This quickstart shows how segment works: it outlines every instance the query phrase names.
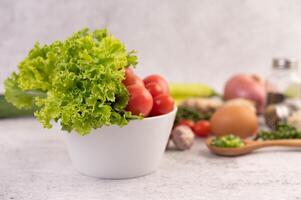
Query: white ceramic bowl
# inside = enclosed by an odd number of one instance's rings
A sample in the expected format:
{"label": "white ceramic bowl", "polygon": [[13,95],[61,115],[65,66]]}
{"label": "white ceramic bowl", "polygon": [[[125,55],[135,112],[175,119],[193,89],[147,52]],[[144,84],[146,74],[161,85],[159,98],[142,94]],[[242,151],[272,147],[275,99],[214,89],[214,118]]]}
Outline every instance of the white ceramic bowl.
{"label": "white ceramic bowl", "polygon": [[172,128],[176,113],[176,108],[171,112],[164,115],[137,120],[130,121],[128,125],[123,127],[113,126],[108,126],[93,130],[89,135],[81,136],[74,132],[69,134],[65,134],[71,160],[76,170],[85,175],[101,178],[116,179],[129,178],[141,176],[148,174],[156,170],[162,157]]}

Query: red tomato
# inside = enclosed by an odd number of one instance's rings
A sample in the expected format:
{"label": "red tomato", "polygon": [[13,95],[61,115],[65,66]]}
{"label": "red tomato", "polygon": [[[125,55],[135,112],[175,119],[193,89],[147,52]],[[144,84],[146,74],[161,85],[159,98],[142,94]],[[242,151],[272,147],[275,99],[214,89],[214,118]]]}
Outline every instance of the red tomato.
{"label": "red tomato", "polygon": [[140,115],[141,114],[145,117],[147,117],[149,114],[153,106],[153,99],[151,95],[147,89],[146,88],[139,85],[131,85],[127,87],[127,91],[128,90],[130,96],[128,104],[126,108],[126,110],[132,112],[132,114],[136,115]]}
{"label": "red tomato", "polygon": [[124,85],[130,85],[130,83],[134,82],[135,77],[136,75],[134,73],[132,68],[129,67],[125,69],[125,79],[123,81]]}
{"label": "red tomato", "polygon": [[167,81],[162,77],[159,75],[154,75],[156,74],[148,76],[143,80],[143,81],[145,85],[149,84],[150,83],[156,83],[160,85],[163,91],[163,94],[167,94],[165,95],[169,94],[169,90]]}
{"label": "red tomato", "polygon": [[203,137],[207,137],[209,134],[211,130],[210,123],[209,121],[205,120],[201,120],[196,123],[195,124],[192,129],[194,132],[196,136]]}
{"label": "red tomato", "polygon": [[158,96],[157,96],[152,100],[154,100],[153,105],[153,107],[151,111],[151,116],[156,116],[164,114],[171,112],[174,108],[174,100],[171,96],[163,94]]}
{"label": "red tomato", "polygon": [[137,84],[138,85],[144,86],[144,84],[142,80],[134,73],[132,68],[128,67],[125,71],[125,79],[123,80],[123,84],[126,86]]}
{"label": "red tomato", "polygon": [[192,129],[194,125],[194,122],[192,120],[188,120],[184,119],[180,121],[179,124],[180,125],[185,125],[191,128]]}
{"label": "red tomato", "polygon": [[156,83],[152,82],[154,83],[150,82],[152,83],[149,83],[146,85],[145,86],[147,90],[151,93],[152,97],[155,97],[164,93],[164,92],[160,84]]}
{"label": "red tomato", "polygon": [[133,82],[129,85],[127,86],[134,85],[139,85],[145,87],[143,82],[142,79],[137,76],[135,76],[135,78]]}

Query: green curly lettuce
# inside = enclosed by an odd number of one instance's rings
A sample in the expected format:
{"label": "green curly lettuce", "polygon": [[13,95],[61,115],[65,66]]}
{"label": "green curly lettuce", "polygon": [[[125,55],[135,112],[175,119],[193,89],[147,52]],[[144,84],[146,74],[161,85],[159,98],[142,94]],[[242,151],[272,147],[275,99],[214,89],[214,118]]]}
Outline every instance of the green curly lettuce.
{"label": "green curly lettuce", "polygon": [[49,45],[41,45],[37,43],[24,60],[18,65],[18,73],[13,73],[5,82],[5,95],[8,102],[21,109],[28,109],[34,106],[37,108],[35,115],[45,128],[52,128],[51,121],[60,122],[63,130],[71,131],[74,130],[81,135],[87,134],[93,129],[99,128],[105,125],[117,125],[122,126],[127,124],[130,119],[138,118],[125,110],[128,100],[128,94],[126,89],[122,82],[124,78],[125,70],[127,66],[135,66],[137,63],[137,58],[134,51],[128,52],[123,44],[117,39],[109,34],[107,30],[96,30],[90,33],[89,29],[83,29],[64,41],[56,41]]}

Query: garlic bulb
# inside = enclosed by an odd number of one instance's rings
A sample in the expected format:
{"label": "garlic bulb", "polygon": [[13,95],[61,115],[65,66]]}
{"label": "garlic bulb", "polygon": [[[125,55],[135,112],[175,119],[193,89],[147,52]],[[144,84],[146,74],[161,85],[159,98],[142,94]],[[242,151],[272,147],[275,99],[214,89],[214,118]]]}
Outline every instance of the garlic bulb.
{"label": "garlic bulb", "polygon": [[191,129],[188,126],[182,125],[175,127],[171,134],[171,139],[173,142],[177,150],[183,150],[190,149],[194,142],[194,134]]}

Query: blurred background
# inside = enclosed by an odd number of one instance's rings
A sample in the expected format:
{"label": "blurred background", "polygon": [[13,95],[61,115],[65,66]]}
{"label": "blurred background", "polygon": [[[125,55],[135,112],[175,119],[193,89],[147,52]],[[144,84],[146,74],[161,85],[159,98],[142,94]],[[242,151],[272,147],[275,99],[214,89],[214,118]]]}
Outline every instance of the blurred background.
{"label": "blurred background", "polygon": [[191,0],[187,1],[163,0],[141,0],[137,1],[131,0],[89,0],[85,1],[79,0],[49,0],[45,1],[29,0],[0,0],[0,64],[1,68],[0,77],[0,93],[3,92],[3,81],[12,71],[16,70],[18,64],[32,47],[35,41],[42,43],[49,43],[57,39],[63,39],[83,27],[89,27],[93,29],[107,27],[113,34],[124,42],[128,49],[136,49],[139,53],[139,61],[138,74],[145,75],[152,73],[160,73],[170,81],[185,82],[199,82],[208,84],[218,90],[222,90],[222,84],[233,74],[240,72],[257,73],[264,76],[269,72],[272,57],[287,57],[300,58],[301,38],[301,1],[295,0],[264,0],[260,1],[244,0],[221,1],[215,0]]}

